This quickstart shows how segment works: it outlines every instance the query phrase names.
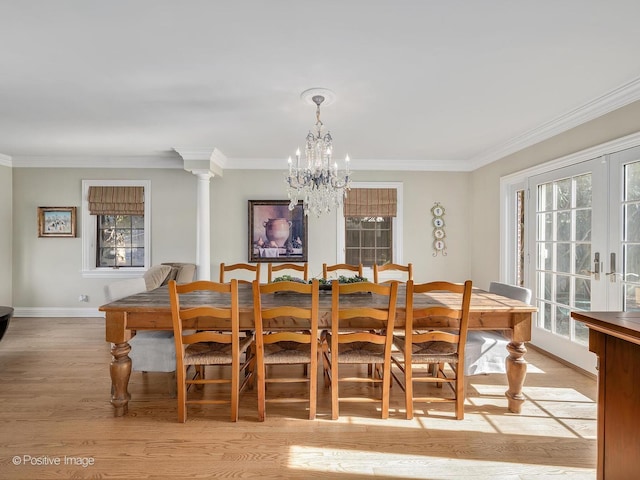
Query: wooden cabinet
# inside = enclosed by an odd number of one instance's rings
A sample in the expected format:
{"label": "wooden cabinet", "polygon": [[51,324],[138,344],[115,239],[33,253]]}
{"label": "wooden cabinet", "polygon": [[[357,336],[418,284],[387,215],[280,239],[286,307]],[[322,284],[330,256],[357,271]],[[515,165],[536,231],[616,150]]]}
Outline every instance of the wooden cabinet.
{"label": "wooden cabinet", "polygon": [[589,328],[589,349],[598,356],[598,415],[597,438],[598,444],[597,479],[624,480],[640,477],[640,312],[573,312],[571,317],[585,323]]}

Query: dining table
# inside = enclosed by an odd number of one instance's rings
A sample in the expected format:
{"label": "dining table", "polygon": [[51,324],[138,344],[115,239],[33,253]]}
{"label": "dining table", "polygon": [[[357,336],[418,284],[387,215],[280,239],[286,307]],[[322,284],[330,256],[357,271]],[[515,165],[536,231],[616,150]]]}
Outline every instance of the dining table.
{"label": "dining table", "polygon": [[[110,376],[112,381],[111,398],[115,416],[127,415],[129,398],[128,384],[131,373],[131,360],[128,355],[131,349],[128,342],[137,330],[173,330],[169,295],[167,285],[156,289],[125,297],[99,307],[105,314],[106,341],[111,344]],[[474,288],[471,300],[469,319],[469,330],[501,330],[510,341],[507,345],[506,373],[509,389],[504,393],[508,401],[508,411],[519,414],[525,399],[522,393],[527,368],[525,343],[531,339],[532,315],[537,309],[526,303]],[[229,308],[229,297],[222,294],[202,291],[180,295],[180,308],[188,308],[203,304]],[[253,296],[251,284],[239,284],[239,313],[241,330],[253,330]],[[455,294],[444,292],[431,292],[414,296],[414,308],[437,304],[459,308],[460,298]],[[386,308],[385,300],[373,294],[341,296],[341,303],[347,307],[370,306]],[[320,297],[319,329],[329,329],[331,324],[331,290],[322,290]],[[401,283],[398,290],[394,328],[399,331],[405,328],[405,285]],[[291,295],[274,295],[263,297],[262,303],[264,308],[292,303]],[[184,322],[184,329],[205,329],[214,327],[210,318],[200,317]],[[267,326],[271,330],[295,327],[294,319],[280,318]],[[354,324],[345,324],[343,328],[377,328],[365,318],[354,319]],[[447,320],[434,318],[432,328],[447,328]]]}

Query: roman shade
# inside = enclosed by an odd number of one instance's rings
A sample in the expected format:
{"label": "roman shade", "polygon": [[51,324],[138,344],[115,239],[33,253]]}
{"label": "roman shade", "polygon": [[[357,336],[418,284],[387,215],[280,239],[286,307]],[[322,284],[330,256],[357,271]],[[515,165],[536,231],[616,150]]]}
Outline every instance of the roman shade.
{"label": "roman shade", "polygon": [[140,186],[90,186],[88,196],[90,214],[95,215],[144,215],[144,187]]}
{"label": "roman shade", "polygon": [[393,188],[380,188],[376,189],[362,188],[351,189],[348,193],[344,201],[344,217],[395,217],[397,212],[397,190]]}

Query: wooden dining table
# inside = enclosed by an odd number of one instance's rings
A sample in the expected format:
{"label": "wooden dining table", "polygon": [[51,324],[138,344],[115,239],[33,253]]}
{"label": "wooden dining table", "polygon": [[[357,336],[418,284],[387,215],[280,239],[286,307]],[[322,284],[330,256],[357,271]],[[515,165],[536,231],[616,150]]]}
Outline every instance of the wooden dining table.
{"label": "wooden dining table", "polygon": [[[112,360],[110,364],[110,374],[112,382],[111,399],[115,416],[122,416],[127,413],[129,399],[128,384],[131,372],[131,360],[128,355],[131,349],[128,342],[136,330],[172,330],[172,319],[167,285],[157,289],[132,295],[101,306],[99,310],[105,312],[106,330],[106,341],[111,343]],[[506,363],[508,410],[514,413],[520,413],[524,399],[522,392],[527,366],[524,356],[526,352],[525,342],[531,339],[532,314],[536,308],[526,303],[474,288],[470,307],[469,330],[501,330],[510,341],[507,347],[508,355]],[[253,330],[253,307],[252,288],[250,284],[239,284],[240,326],[243,330]],[[195,292],[181,296],[181,309],[199,305],[228,306],[228,296],[207,292]],[[454,294],[439,291],[414,296],[414,307],[419,308],[426,305],[441,304],[458,308],[461,300]],[[345,306],[353,307],[371,305],[385,308],[384,301],[373,295],[353,295],[341,300]],[[321,291],[319,328],[330,328],[331,314],[331,291]],[[405,309],[405,284],[400,284],[394,329],[404,329]],[[292,303],[291,297],[276,294],[263,299],[263,308]],[[184,327],[188,329],[207,329],[213,326],[208,318],[197,318],[190,321],[185,321]],[[267,326],[271,330],[291,327],[292,319],[282,318]],[[374,326],[367,324],[367,319],[359,319],[357,324],[344,326],[347,328],[366,328]],[[433,328],[447,328],[446,320],[433,322]]]}

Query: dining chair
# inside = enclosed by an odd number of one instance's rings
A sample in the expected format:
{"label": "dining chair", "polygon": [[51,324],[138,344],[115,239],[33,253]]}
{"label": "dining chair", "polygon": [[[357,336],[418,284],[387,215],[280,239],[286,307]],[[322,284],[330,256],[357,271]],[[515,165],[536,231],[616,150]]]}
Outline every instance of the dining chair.
{"label": "dining chair", "polygon": [[[506,370],[506,359],[508,355],[507,346],[510,341],[501,330],[475,330],[468,332],[465,353],[465,361],[464,372],[466,376],[496,373],[504,374]],[[524,287],[497,282],[490,282],[489,292],[529,304],[532,296],[532,291]]]}
{"label": "dining chair", "polygon": [[[253,281],[253,296],[255,331],[254,349],[256,354],[256,380],[258,392],[258,421],[265,421],[266,402],[284,403],[289,402],[306,402],[309,406],[309,419],[314,419],[316,415],[317,391],[318,349],[319,280],[313,279],[311,284],[289,281],[276,282],[260,285],[257,281]],[[276,384],[307,383],[309,387],[307,396],[303,398],[299,396],[287,397],[282,395],[266,398],[266,384]],[[268,323],[279,317],[295,319],[296,328],[276,331],[264,331]],[[280,297],[288,300],[285,305],[271,306],[262,301],[265,297],[279,294],[287,294]],[[288,373],[284,376],[267,377],[267,367],[286,366]],[[306,367],[298,377],[292,376],[291,365],[302,365]]]}
{"label": "dining chair", "polygon": [[302,274],[302,279],[306,282],[308,282],[308,263],[300,264],[287,263],[279,264],[268,263],[268,282],[271,283],[274,278],[278,278],[273,275],[276,272],[290,271],[301,272]]}
{"label": "dining chair", "polygon": [[328,265],[325,263],[323,263],[323,280],[329,280],[329,273],[335,273],[336,275],[342,271],[354,273],[361,277],[363,276],[363,265],[361,264],[356,265],[344,264],[340,264]]}
{"label": "dining chair", "polygon": [[[245,263],[239,263],[228,265],[221,263],[220,266],[220,272],[219,279],[220,283],[225,283],[225,277],[233,276],[235,279],[238,272],[244,272],[239,275],[247,277],[254,277],[249,280],[243,277],[237,278],[239,283],[251,284],[254,279],[260,282],[260,276],[261,264],[259,263],[254,265]],[[226,275],[227,272],[237,272],[232,275]]]}
{"label": "dining chair", "polygon": [[[187,418],[187,404],[230,404],[230,413],[231,421],[238,421],[239,394],[252,379],[253,356],[247,354],[242,361],[242,354],[247,352],[253,340],[252,336],[240,337],[239,325],[238,280],[232,279],[228,284],[202,280],[180,285],[173,280],[169,281],[169,293],[175,342],[177,371],[178,422],[185,423]],[[206,305],[191,306],[187,308],[181,308],[180,297],[185,294],[200,291],[208,291],[228,297],[229,308],[223,308]],[[230,384],[230,398],[189,398],[188,390],[191,385],[202,386],[208,384]],[[195,333],[183,331],[183,321],[205,316],[218,322],[205,331],[200,325]],[[229,366],[231,370],[230,378],[221,376],[209,379],[205,377],[206,366]],[[189,377],[186,372],[190,365],[195,367],[193,376]],[[241,377],[241,371],[246,374]]]}
{"label": "dining chair", "polygon": [[[388,419],[391,378],[391,355],[398,288],[397,281],[387,285],[364,282],[341,284],[336,279],[332,283],[332,304],[331,329],[322,333],[322,355],[325,386],[330,387],[332,400],[331,419],[339,419],[339,402],[377,402],[381,404],[381,418]],[[345,382],[368,383],[382,386],[380,397],[341,397],[339,391],[340,384]],[[353,364],[382,365],[382,369],[376,369],[373,376],[340,376],[339,364]],[[344,307],[341,302],[344,296],[361,295],[361,306]],[[365,330],[357,328],[358,318],[368,318],[368,324],[377,323],[374,328]],[[383,302],[374,302],[374,296],[376,301],[381,298]]]}
{"label": "dining chair", "polygon": [[397,271],[406,273],[406,279],[401,281],[413,280],[413,267],[411,262],[406,265],[391,263],[386,264],[382,265],[373,264],[374,283],[386,283],[391,281],[398,280],[397,278],[391,278],[383,280],[383,276],[380,275],[380,273],[385,272]]}
{"label": "dining chair", "polygon": [[[413,419],[414,402],[455,402],[455,417],[460,420],[464,418],[465,383],[463,371],[472,287],[470,279],[462,285],[443,281],[416,284],[411,280],[406,283],[405,318],[405,329],[404,336],[394,336],[394,344],[399,351],[393,355],[392,361],[404,375],[404,382],[394,373],[394,378],[405,392],[406,419]],[[456,305],[446,305],[439,303],[423,308],[414,308],[414,296],[419,295],[426,295],[434,291],[451,293]],[[453,396],[416,395],[413,383],[431,383],[441,387],[444,382],[452,389]],[[417,368],[422,364],[435,367],[428,370]],[[449,369],[444,370],[447,364]]]}

